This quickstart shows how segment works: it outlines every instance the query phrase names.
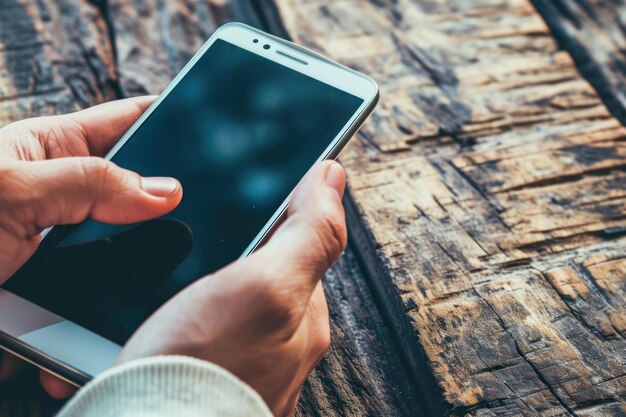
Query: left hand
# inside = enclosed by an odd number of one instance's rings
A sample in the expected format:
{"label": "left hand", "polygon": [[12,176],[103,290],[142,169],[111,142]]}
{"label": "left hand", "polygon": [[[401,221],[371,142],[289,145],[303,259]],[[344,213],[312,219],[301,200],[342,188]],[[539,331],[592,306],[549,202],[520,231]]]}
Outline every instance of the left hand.
{"label": "left hand", "polygon": [[[36,118],[19,121],[0,129],[0,284],[6,280],[32,256],[40,241],[40,234],[45,228],[59,224],[78,224],[89,217],[98,221],[114,224],[135,223],[164,215],[174,209],[182,199],[182,186],[173,178],[143,178],[102,158],[153,101],[155,97],[140,97],[107,103],[68,115]],[[55,383],[50,375],[42,373],[42,384],[53,397],[65,397],[71,392],[66,385]],[[4,363],[0,364],[0,379],[10,376],[17,367],[7,354]]]}

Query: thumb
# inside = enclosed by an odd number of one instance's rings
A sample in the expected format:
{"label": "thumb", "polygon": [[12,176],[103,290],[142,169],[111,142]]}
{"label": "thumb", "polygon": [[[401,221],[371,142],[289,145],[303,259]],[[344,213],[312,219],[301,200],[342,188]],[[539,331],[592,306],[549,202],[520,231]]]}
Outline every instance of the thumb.
{"label": "thumb", "polygon": [[319,281],[341,254],[347,244],[347,234],[344,209],[341,200],[345,186],[345,173],[340,164],[334,161],[325,161],[315,165],[303,179],[294,192],[289,207],[286,219],[267,243],[260,250],[250,257],[252,262],[269,263],[258,267],[273,270],[287,288],[304,290],[303,294],[308,298]]}
{"label": "thumb", "polygon": [[114,224],[121,224],[137,222],[160,216],[174,209],[179,203],[182,197],[182,188],[179,182],[172,178],[151,177],[143,178],[131,171],[123,169],[111,162],[97,157],[63,158],[32,162],[19,162],[8,168],[3,175],[9,178],[10,185],[6,188],[9,192],[8,205],[13,205],[15,217],[25,229],[24,234],[36,235],[44,228],[59,224],[77,224],[90,216],[93,220]]}

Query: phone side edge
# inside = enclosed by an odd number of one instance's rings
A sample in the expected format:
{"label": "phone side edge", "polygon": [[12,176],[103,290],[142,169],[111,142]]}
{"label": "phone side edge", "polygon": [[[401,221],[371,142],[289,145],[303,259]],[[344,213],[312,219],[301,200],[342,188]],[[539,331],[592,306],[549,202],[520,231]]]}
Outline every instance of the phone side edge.
{"label": "phone side edge", "polygon": [[[330,151],[322,154],[317,162],[325,160],[336,160],[341,152],[362,126],[367,119],[372,113],[380,99],[380,93],[376,82],[372,80],[375,89],[374,94],[366,106],[360,113],[357,118],[353,120],[351,124],[344,133],[337,141]],[[250,255],[265,243],[281,222],[287,210],[293,191],[290,194],[272,216],[270,220],[241,255],[239,259],[243,259]]]}

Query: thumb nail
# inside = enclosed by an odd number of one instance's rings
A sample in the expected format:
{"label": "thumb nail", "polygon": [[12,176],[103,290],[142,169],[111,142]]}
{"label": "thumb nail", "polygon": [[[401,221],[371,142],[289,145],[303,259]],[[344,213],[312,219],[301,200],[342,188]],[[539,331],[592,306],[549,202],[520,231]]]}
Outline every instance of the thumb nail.
{"label": "thumb nail", "polygon": [[154,196],[159,197],[167,197],[173,194],[177,189],[179,185],[178,181],[176,179],[168,177],[143,177],[141,180],[141,188],[148,193]]}
{"label": "thumb nail", "polygon": [[327,185],[335,190],[341,198],[343,196],[345,185],[345,173],[343,169],[339,163],[333,161],[330,165],[326,172],[325,180]]}

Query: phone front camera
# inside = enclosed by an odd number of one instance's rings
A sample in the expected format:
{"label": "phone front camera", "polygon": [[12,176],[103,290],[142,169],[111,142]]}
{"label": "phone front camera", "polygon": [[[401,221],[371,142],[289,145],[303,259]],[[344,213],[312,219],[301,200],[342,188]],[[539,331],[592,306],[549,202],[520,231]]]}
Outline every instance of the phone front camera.
{"label": "phone front camera", "polygon": [[264,46],[263,44],[263,48],[266,50],[269,50],[270,49],[270,45],[269,44],[265,44]]}

